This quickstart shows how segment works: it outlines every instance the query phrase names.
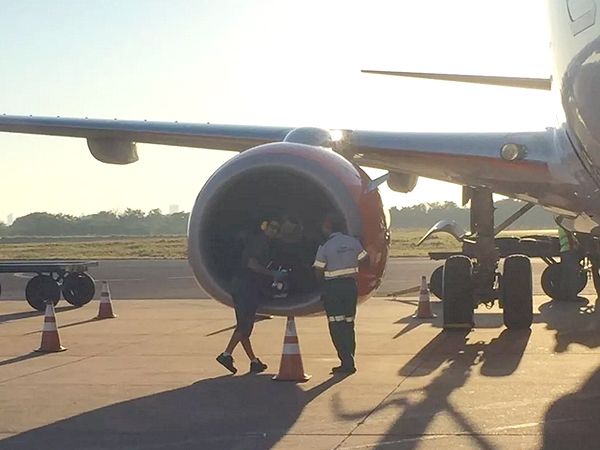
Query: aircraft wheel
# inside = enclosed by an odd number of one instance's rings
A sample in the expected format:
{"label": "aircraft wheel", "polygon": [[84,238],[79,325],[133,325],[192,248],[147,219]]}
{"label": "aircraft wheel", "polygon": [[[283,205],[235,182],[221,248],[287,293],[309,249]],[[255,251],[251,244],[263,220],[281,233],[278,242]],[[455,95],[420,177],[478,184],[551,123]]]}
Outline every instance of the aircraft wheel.
{"label": "aircraft wheel", "polygon": [[[553,299],[558,297],[560,290],[559,288],[561,275],[561,269],[560,262],[556,264],[552,264],[545,268],[541,277],[541,285],[543,290],[546,295]],[[577,293],[580,293],[585,287],[587,283],[587,275],[585,271],[581,270],[577,278]]]}
{"label": "aircraft wheel", "polygon": [[456,255],[447,259],[444,266],[442,275],[443,281],[443,299],[444,329],[459,329],[472,328],[474,324],[473,309],[473,292],[472,265],[471,261],[468,257],[461,255]]}
{"label": "aircraft wheel", "polygon": [[444,267],[443,265],[436,268],[431,274],[429,284],[429,288],[432,294],[436,296],[438,299],[443,300],[443,273]]}
{"label": "aircraft wheel", "polygon": [[521,255],[511,255],[504,260],[504,270],[501,282],[503,294],[503,318],[505,326],[509,329],[525,329],[531,326],[533,318],[533,302],[531,261],[527,256]]}
{"label": "aircraft wheel", "polygon": [[35,309],[39,311],[44,311],[46,307],[46,301],[51,300],[56,305],[60,298],[60,287],[52,277],[48,275],[37,275],[29,280],[26,286],[25,293],[27,302]]}
{"label": "aircraft wheel", "polygon": [[65,300],[72,305],[80,307],[88,303],[93,299],[95,292],[95,283],[92,277],[84,273],[70,273],[65,276],[62,286],[62,293]]}

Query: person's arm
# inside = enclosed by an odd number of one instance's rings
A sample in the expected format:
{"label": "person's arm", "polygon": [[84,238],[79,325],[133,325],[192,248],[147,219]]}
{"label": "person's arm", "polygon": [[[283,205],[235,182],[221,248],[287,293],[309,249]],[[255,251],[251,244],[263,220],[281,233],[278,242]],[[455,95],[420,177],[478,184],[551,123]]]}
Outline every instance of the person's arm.
{"label": "person's arm", "polygon": [[323,246],[319,246],[313,265],[314,271],[316,277],[320,282],[324,277],[324,272],[327,264],[324,250]]}
{"label": "person's arm", "polygon": [[272,276],[272,271],[267,269],[261,265],[255,257],[249,257],[247,267],[252,271],[256,273],[268,276]]}

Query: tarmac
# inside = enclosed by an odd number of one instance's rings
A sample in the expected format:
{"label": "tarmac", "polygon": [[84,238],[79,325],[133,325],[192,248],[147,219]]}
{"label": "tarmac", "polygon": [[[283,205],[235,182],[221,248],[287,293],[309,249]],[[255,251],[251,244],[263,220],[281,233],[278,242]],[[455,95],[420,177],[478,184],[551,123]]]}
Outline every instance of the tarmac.
{"label": "tarmac", "polygon": [[49,354],[32,353],[39,346],[43,315],[30,310],[25,302],[0,302],[0,449],[308,449],[421,449],[456,448],[510,449],[551,448],[579,449],[600,448],[600,319],[593,303],[556,303],[543,296],[535,296],[535,316],[531,331],[510,332],[503,327],[500,309],[477,309],[475,330],[446,332],[441,329],[441,303],[432,303],[437,320],[413,320],[417,298],[376,298],[360,306],[357,319],[358,373],[348,377],[331,376],[328,370],[337,363],[324,317],[297,318],[296,322],[305,371],[313,376],[306,384],[271,381],[279,366],[286,319],[278,317],[257,322],[253,338],[255,350],[270,369],[263,375],[250,375],[241,347],[234,354],[240,372],[233,377],[214,360],[229,339],[234,312],[212,300],[112,300],[118,318],[94,321],[98,306],[96,301],[82,308],[58,306],[57,319],[65,352]]}

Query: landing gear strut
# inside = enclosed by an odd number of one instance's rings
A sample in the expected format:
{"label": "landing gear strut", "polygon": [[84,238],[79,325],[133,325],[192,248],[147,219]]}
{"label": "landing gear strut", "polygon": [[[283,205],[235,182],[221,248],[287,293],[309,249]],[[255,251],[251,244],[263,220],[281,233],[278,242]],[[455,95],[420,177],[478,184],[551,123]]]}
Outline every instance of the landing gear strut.
{"label": "landing gear strut", "polygon": [[[471,200],[471,233],[463,238],[463,253],[471,256],[458,255],[452,256],[446,260],[443,271],[442,292],[444,303],[444,329],[463,328],[471,328],[474,324],[473,310],[480,304],[492,305],[497,299],[503,309],[503,318],[505,326],[510,329],[528,328],[531,324],[533,315],[532,296],[531,264],[529,258],[523,255],[514,255],[506,258],[504,264],[504,275],[500,274],[498,267],[500,258],[496,243],[495,236],[499,230],[494,228],[494,211],[492,191],[485,188],[465,188],[465,200]],[[507,226],[510,221],[506,221],[501,227]],[[514,220],[521,215],[517,213]]]}

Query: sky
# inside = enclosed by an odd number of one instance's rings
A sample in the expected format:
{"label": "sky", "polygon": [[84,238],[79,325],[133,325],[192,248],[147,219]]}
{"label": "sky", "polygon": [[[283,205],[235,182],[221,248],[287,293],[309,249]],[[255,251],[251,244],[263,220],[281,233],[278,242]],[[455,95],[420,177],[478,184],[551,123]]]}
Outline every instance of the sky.
{"label": "sky", "polygon": [[[551,69],[545,0],[435,0],[423,1],[283,0],[103,0],[22,0],[15,2],[4,1],[0,18],[0,114],[291,126],[398,131],[532,131],[554,125],[553,103],[548,92],[361,74],[360,69],[373,69],[538,77],[548,77]],[[125,166],[104,165],[90,156],[85,140],[0,133],[1,175],[0,221],[38,211],[79,215],[108,210],[160,208],[165,213],[173,203],[186,212],[192,208],[195,197],[211,173],[234,154],[230,152],[138,144],[140,162]],[[415,190],[408,194],[393,193],[385,186],[381,189],[386,207],[399,207],[426,202],[460,200],[460,187],[421,178]]]}

